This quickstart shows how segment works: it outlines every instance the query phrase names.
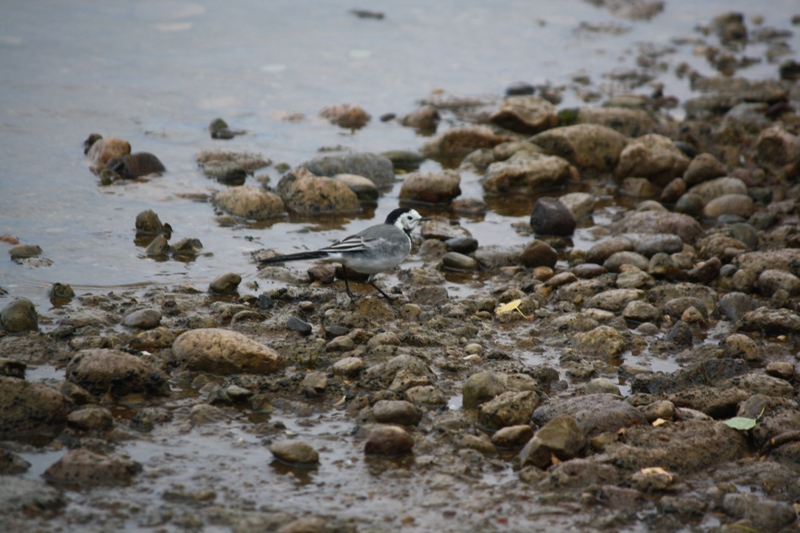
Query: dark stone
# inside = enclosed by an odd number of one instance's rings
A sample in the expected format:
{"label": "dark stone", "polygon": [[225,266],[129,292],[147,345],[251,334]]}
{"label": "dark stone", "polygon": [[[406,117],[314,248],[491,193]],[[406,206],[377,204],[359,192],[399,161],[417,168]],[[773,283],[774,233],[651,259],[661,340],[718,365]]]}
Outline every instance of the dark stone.
{"label": "dark stone", "polygon": [[693,343],[693,335],[690,326],[682,321],[678,321],[672,328],[666,336],[665,340],[673,343],[679,347],[691,347]]}
{"label": "dark stone", "polygon": [[301,333],[303,335],[309,335],[312,331],[312,325],[294,316],[292,316],[287,320],[286,325],[287,329]]}
{"label": "dark stone", "polygon": [[519,81],[510,84],[506,89],[505,94],[508,96],[531,95],[535,93],[535,87],[529,83],[521,81]]}
{"label": "dark stone", "polygon": [[536,234],[547,235],[559,235],[563,236],[572,235],[576,227],[576,222],[574,217],[566,205],[555,198],[540,198],[534,206],[530,218],[530,224]]}
{"label": "dark stone", "polygon": [[468,254],[476,250],[478,246],[478,240],[470,237],[456,237],[444,241],[449,250],[463,254]]}
{"label": "dark stone", "polygon": [[273,299],[266,293],[263,293],[258,296],[257,303],[257,307],[262,310],[268,310],[274,307],[275,303]]}
{"label": "dark stone", "polygon": [[718,304],[720,312],[731,322],[738,322],[747,313],[759,307],[758,301],[744,293],[738,292],[732,292],[724,295],[720,300]]}

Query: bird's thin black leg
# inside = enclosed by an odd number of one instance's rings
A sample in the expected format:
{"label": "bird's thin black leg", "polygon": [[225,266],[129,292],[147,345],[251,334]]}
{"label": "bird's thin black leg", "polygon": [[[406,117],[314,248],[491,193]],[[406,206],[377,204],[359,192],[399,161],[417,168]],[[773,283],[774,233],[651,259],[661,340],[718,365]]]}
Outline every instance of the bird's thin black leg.
{"label": "bird's thin black leg", "polygon": [[394,298],[391,297],[382,290],[374,281],[370,280],[368,283],[374,287],[381,295],[389,301],[394,301]]}
{"label": "bird's thin black leg", "polygon": [[346,267],[343,263],[342,265],[343,275],[345,283],[346,288],[346,292],[351,299],[351,301],[355,301],[357,299],[356,298],[351,291],[349,287],[347,272]]}

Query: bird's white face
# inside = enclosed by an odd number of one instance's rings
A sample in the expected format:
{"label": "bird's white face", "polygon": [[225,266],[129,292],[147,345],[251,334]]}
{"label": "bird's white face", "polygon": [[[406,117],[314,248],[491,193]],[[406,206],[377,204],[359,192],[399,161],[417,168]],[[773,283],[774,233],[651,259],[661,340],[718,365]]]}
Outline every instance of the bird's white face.
{"label": "bird's white face", "polygon": [[424,219],[416,210],[412,209],[399,216],[395,223],[396,226],[406,232],[409,233]]}

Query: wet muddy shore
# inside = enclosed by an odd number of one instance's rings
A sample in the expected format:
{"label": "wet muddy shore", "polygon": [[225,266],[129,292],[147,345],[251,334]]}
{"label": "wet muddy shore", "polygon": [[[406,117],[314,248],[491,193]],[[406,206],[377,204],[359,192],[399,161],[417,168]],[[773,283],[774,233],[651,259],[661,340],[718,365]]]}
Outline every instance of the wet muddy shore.
{"label": "wet muddy shore", "polygon": [[[215,230],[229,231],[248,248],[239,255],[244,267],[198,276],[192,265],[221,254],[200,231],[187,235],[168,203],[135,206],[136,216],[115,221],[135,262],[186,267],[179,280],[93,291],[62,279],[45,287],[46,297],[27,298],[13,272],[46,271],[54,262],[33,236],[1,235],[0,246],[9,258],[0,291],[0,520],[8,531],[255,531],[354,533],[401,531],[795,531],[800,503],[800,405],[797,398],[800,304],[800,69],[788,42],[800,19],[775,29],[737,13],[725,13],[698,25],[691,46],[716,72],[704,75],[687,64],[674,71],[691,84],[691,98],[676,98],[654,77],[664,49],[642,46],[637,76],[611,73],[624,92],[578,76],[568,86],[517,82],[498,95],[460,96],[438,90],[420,97],[413,110],[375,116],[359,105],[321,102],[317,116],[287,115],[280,120],[336,130],[344,143],[321,146],[294,165],[281,153],[255,151],[234,116],[212,121],[204,133],[214,144],[193,148],[192,170],[214,190],[189,189],[181,199],[201,204]],[[351,228],[374,223],[399,203],[431,217],[412,234],[413,249],[404,265],[377,278],[390,301],[357,276],[348,281],[357,298],[346,295],[341,268],[312,262],[259,266],[259,260],[329,244],[308,226],[338,240]],[[104,196],[123,196],[134,188],[166,188],[174,170],[155,140],[144,149],[110,131],[87,138],[84,155],[75,143],[74,161]],[[583,32],[614,33],[633,21],[658,19],[658,3],[607,5],[621,25],[580,27]],[[413,132],[416,148],[357,150],[381,124]],[[773,66],[773,76],[752,80],[741,73],[756,60]],[[357,10],[348,16],[383,23],[382,13]],[[764,56],[747,56],[756,43]]]}

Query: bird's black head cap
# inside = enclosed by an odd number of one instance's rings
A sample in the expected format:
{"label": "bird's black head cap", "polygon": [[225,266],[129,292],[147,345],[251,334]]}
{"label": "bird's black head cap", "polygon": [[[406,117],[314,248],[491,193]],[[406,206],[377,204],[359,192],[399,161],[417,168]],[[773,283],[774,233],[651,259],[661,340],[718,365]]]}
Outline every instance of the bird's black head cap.
{"label": "bird's black head cap", "polygon": [[385,223],[390,225],[394,225],[401,216],[406,213],[408,213],[413,210],[409,208],[404,208],[400,207],[402,208],[397,208],[390,212],[386,218]]}

